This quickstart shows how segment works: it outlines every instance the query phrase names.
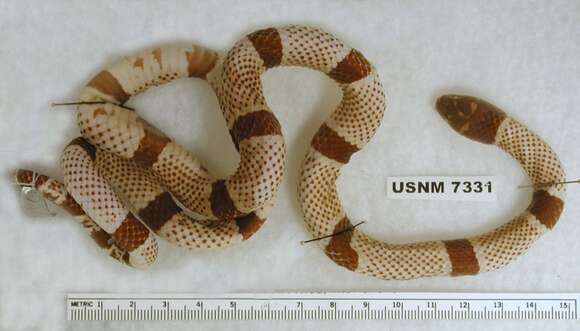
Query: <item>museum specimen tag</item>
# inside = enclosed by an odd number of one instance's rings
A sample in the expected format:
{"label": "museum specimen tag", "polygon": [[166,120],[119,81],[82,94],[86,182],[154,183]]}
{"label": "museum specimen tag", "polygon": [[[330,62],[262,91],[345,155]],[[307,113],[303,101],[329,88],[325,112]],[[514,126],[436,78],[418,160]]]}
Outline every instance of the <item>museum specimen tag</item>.
{"label": "museum specimen tag", "polygon": [[435,200],[479,201],[489,202],[496,200],[496,196],[497,178],[493,176],[468,176],[458,177],[436,176],[421,176],[417,177],[387,177],[387,197],[391,199]]}

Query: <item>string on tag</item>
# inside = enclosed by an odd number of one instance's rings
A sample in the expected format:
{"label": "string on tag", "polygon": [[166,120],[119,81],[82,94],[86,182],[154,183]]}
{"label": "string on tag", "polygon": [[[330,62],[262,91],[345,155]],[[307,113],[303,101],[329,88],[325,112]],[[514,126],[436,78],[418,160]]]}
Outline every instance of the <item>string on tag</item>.
{"label": "string on tag", "polygon": [[135,109],[124,105],[111,102],[107,101],[84,101],[80,102],[75,102],[51,103],[51,107],[63,106],[74,105],[86,105],[105,104],[109,104],[117,106],[128,110],[135,111]]}
{"label": "string on tag", "polygon": [[30,182],[28,183],[18,182],[20,181],[16,178],[14,181],[14,185],[20,186],[21,187],[25,187],[35,189],[36,185],[36,183],[39,177],[38,173],[31,171],[32,175],[32,178]]}
{"label": "string on tag", "polygon": [[336,232],[332,234],[308,240],[302,241],[299,243],[302,245],[312,242],[317,241],[328,238],[343,234],[344,233],[352,231],[353,229],[366,222],[367,221],[362,221],[358,223],[347,228]]}
{"label": "string on tag", "polygon": [[38,173],[32,171],[32,177],[30,182],[20,182],[16,179],[13,183],[21,188],[20,195],[20,202],[22,207],[27,214],[36,217],[55,216],[58,214],[53,210],[51,210],[47,200],[43,197],[41,193],[36,189],[37,181],[39,177]]}

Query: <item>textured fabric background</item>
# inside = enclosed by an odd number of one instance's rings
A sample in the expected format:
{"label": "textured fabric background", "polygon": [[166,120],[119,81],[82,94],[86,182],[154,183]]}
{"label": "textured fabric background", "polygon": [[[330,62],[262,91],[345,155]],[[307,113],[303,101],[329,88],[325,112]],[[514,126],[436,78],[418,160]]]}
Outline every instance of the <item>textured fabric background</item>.
{"label": "textured fabric background", "polygon": [[[340,179],[339,192],[353,220],[367,220],[362,229],[391,242],[455,238],[490,230],[520,212],[528,203],[531,192],[514,188],[527,181],[519,166],[497,148],[476,144],[451,131],[432,108],[436,96],[448,92],[468,93],[488,99],[541,135],[559,153],[570,179],[580,177],[580,155],[578,151],[580,96],[580,2],[574,1],[336,1],[273,1],[251,0],[242,2],[194,1],[0,1],[0,170],[2,174],[0,189],[0,330],[146,330],[165,329],[167,323],[66,323],[64,294],[74,292],[193,293],[310,291],[580,291],[580,229],[579,187],[570,186],[565,212],[554,231],[541,238],[528,254],[502,270],[474,277],[425,279],[410,281],[383,281],[352,273],[333,264],[316,245],[301,246],[298,242],[308,238],[297,203],[296,186],[298,170],[312,134],[340,100],[339,88],[320,73],[295,68],[272,69],[263,78],[267,98],[283,126],[289,152],[287,175],[268,223],[252,240],[236,247],[216,252],[192,253],[161,243],[160,261],[148,271],[134,271],[106,257],[70,218],[62,213],[52,218],[30,218],[22,213],[15,188],[9,181],[10,170],[22,166],[34,168],[61,179],[59,160],[62,148],[78,134],[72,108],[49,109],[49,102],[74,100],[82,85],[101,68],[122,56],[153,45],[171,42],[193,42],[224,51],[245,34],[262,27],[292,23],[315,25],[328,30],[360,50],[376,65],[387,90],[389,108],[379,132],[369,146],[356,155]],[[144,116],[196,153],[215,174],[228,175],[235,169],[238,159],[210,88],[200,80],[183,80],[149,91],[130,102]],[[387,175],[498,175],[500,179],[497,203],[386,200],[385,185]],[[172,329],[322,329],[407,328],[417,330],[450,327],[475,330],[527,329],[555,330],[572,329],[578,323],[497,321],[491,322],[293,322],[214,322],[168,323]]]}

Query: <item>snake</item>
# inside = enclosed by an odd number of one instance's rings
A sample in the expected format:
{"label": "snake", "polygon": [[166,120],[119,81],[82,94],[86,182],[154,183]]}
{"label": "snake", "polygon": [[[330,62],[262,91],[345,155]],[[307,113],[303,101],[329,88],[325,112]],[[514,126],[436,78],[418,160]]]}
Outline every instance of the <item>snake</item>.
{"label": "snake", "polygon": [[[133,267],[142,269],[151,265],[157,259],[158,247],[155,235],[186,249],[213,249],[225,247],[247,240],[261,227],[273,202],[273,196],[282,178],[283,162],[266,162],[274,156],[284,160],[285,148],[278,121],[269,113],[259,111],[234,114],[231,109],[223,107],[229,121],[233,140],[240,154],[240,163],[236,172],[227,179],[217,179],[190,153],[158,129],[137,115],[135,111],[124,105],[129,99],[153,86],[157,86],[179,78],[192,77],[207,79],[217,68],[218,54],[208,49],[194,45],[184,47],[170,45],[144,51],[125,58],[99,73],[89,81],[80,93],[77,120],[82,136],[72,140],[64,150],[61,162],[64,173],[64,184],[22,168],[17,173],[16,182],[34,187],[50,200],[72,213],[110,255]],[[210,84],[217,90],[219,84]]]}
{"label": "snake", "polygon": [[[268,69],[286,66],[298,66],[322,72],[336,83],[343,93],[340,103],[314,134],[301,167],[298,183],[298,198],[306,227],[328,257],[338,265],[352,271],[385,279],[410,279],[423,277],[473,275],[502,267],[526,252],[539,237],[554,227],[563,209],[565,196],[564,171],[556,153],[536,134],[492,104],[472,96],[444,95],[436,101],[435,107],[445,121],[458,133],[477,142],[495,145],[509,154],[521,165],[534,186],[532,201],[522,213],[492,231],[469,238],[398,244],[391,244],[371,237],[353,226],[341,204],[336,185],[343,166],[370,141],[378,129],[387,107],[384,89],[376,69],[361,52],[347,45],[333,35],[314,27],[292,25],[262,29],[248,34],[223,55],[197,45],[185,47],[170,45],[144,51],[126,58],[97,74],[80,93],[77,118],[82,137],[75,139],[65,148],[61,163],[64,170],[64,184],[25,168],[16,172],[17,183],[35,188],[47,198],[74,215],[98,244],[116,259],[136,268],[146,268],[155,261],[158,249],[155,235],[187,249],[217,249],[249,239],[264,223],[284,174],[286,149],[280,124],[270,108],[263,93],[261,77]],[[240,163],[234,174],[226,178],[216,178],[188,151],[125,105],[130,98],[152,87],[185,77],[196,77],[207,81],[215,93],[233,143],[240,155]]]}

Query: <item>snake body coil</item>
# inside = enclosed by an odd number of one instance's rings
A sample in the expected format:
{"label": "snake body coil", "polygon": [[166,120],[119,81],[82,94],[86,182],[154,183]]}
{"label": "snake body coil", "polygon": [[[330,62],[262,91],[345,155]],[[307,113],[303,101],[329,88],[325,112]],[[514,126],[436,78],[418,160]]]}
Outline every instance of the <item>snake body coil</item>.
{"label": "snake body coil", "polygon": [[[535,189],[531,205],[520,215],[494,231],[472,238],[396,245],[380,242],[353,228],[338,198],[336,183],[341,168],[368,143],[380,125],[385,108],[385,98],[382,85],[375,69],[360,52],[346,45],[332,35],[314,28],[298,26],[258,30],[240,40],[221,60],[215,52],[199,47],[164,47],[139,53],[101,72],[88,83],[81,95],[77,119],[83,136],[72,141],[65,150],[62,160],[65,184],[27,170],[18,171],[16,180],[23,185],[33,186],[48,198],[71,212],[85,227],[98,244],[112,256],[135,267],[142,268],[151,264],[157,256],[157,244],[153,232],[183,248],[221,248],[248,239],[263,224],[283,176],[285,165],[285,147],[279,123],[269,108],[263,94],[260,76],[270,68],[278,66],[301,66],[320,71],[336,81],[344,96],[337,108],[316,132],[302,167],[298,188],[299,198],[307,227],[314,237],[328,237],[319,241],[327,255],[336,263],[348,269],[386,279],[406,279],[429,276],[452,275],[471,275],[503,266],[527,250],[534,240],[554,226],[562,210],[565,190],[561,184]],[[240,163],[236,172],[225,180],[212,177],[193,155],[123,105],[131,97],[153,86],[182,77],[196,77],[208,80],[216,94],[233,141],[240,154]],[[471,97],[445,96],[438,100],[436,107],[446,121],[459,133],[476,141],[496,145],[514,157],[522,166],[534,184],[564,181],[564,173],[556,154],[539,137],[489,103]],[[197,216],[184,212],[173,197]]]}

